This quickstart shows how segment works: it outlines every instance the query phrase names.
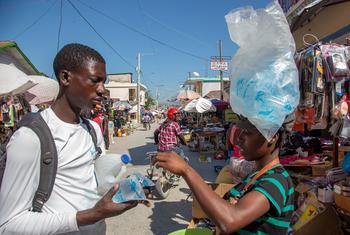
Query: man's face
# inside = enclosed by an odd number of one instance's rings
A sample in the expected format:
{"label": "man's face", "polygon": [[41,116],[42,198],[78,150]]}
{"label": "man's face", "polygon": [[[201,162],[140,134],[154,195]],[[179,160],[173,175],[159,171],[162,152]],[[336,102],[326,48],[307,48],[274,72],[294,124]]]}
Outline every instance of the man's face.
{"label": "man's face", "polygon": [[176,113],[175,116],[175,121],[178,122],[181,120],[181,114],[180,113]]}
{"label": "man's face", "polygon": [[72,105],[76,108],[84,109],[82,108],[91,108],[95,105],[101,105],[103,98],[103,94],[105,91],[104,85],[106,78],[106,72],[105,63],[97,62],[93,60],[88,60],[79,71],[68,71],[70,77],[69,84],[66,89],[66,93],[71,105]]}

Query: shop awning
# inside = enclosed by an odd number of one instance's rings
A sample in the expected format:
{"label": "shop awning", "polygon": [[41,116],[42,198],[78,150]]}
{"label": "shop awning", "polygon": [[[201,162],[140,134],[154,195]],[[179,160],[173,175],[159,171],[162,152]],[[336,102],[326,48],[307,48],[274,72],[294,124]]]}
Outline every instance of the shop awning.
{"label": "shop awning", "polygon": [[316,16],[323,10],[327,7],[343,3],[349,1],[343,0],[317,0],[302,8],[292,20],[290,27],[292,32],[296,31],[299,28]]}
{"label": "shop awning", "polygon": [[14,95],[21,94],[25,92],[36,85],[27,75],[20,70],[13,66],[5,64],[0,64],[0,95]]}

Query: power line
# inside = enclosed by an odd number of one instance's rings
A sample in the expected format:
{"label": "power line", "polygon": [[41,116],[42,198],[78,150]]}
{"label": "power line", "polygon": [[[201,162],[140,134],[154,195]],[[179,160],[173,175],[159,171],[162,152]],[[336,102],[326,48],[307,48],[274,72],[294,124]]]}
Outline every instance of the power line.
{"label": "power line", "polygon": [[[161,41],[138,30],[112,17],[107,15],[101,11],[94,8],[79,0],[78,0],[79,2],[92,10],[100,14],[116,23],[117,23],[127,28],[132,31],[145,37],[164,46],[172,49],[178,52],[195,58],[206,61],[207,63],[208,59],[205,58],[191,53],[175,47],[167,43]],[[67,0],[69,1],[71,0]]]}
{"label": "power line", "polygon": [[[140,0],[137,0],[138,6],[141,13],[143,23],[145,24],[146,33],[149,34],[149,26],[146,19],[144,15],[144,11],[141,5]],[[153,44],[154,43],[150,43],[153,50],[154,55],[155,53],[155,48]]]}
{"label": "power line", "polygon": [[82,14],[74,4],[69,0],[67,0],[76,11],[83,19],[91,28],[106,44],[111,49],[117,54],[120,59],[121,59],[128,65],[132,68],[135,69],[135,67],[130,63],[115,49],[113,47],[108,41],[103,38],[103,37],[93,26]]}
{"label": "power line", "polygon": [[62,28],[62,16],[63,4],[62,0],[60,2],[60,14],[59,27],[58,32],[57,47],[57,52],[58,52],[60,44],[61,26]]}
{"label": "power line", "polygon": [[13,39],[14,40],[16,40],[18,38],[32,27],[36,24],[50,11],[52,7],[56,4],[57,0],[54,0],[52,4],[52,5],[49,6],[45,12],[41,15],[32,23],[28,26],[22,31],[14,36]]}
{"label": "power line", "polygon": [[190,39],[194,41],[198,42],[203,45],[211,47],[211,45],[200,40],[179,30],[172,27],[162,22],[151,15],[149,13],[145,12],[144,13],[145,15],[150,18],[157,23],[168,29],[173,31]]}

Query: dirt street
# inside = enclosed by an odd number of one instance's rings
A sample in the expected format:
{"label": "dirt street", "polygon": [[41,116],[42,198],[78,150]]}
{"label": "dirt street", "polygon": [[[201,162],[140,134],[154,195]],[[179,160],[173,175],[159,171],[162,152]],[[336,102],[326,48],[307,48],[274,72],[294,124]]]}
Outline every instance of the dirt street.
{"label": "dirt street", "polygon": [[[140,205],[133,209],[119,216],[111,218],[107,220],[107,235],[117,235],[139,234],[146,235],[155,234],[163,235],[186,227],[191,218],[191,208],[192,198],[189,197],[190,189],[182,178],[180,184],[176,188],[172,189],[168,198],[164,200],[153,200],[151,208]],[[128,174],[137,171],[145,175],[149,163],[146,157],[145,153],[149,151],[155,151],[156,147],[153,140],[153,132],[159,124],[152,124],[151,130],[146,131],[142,128],[136,131],[128,137],[115,137],[115,143],[109,149],[108,153],[128,153],[132,157],[133,165],[128,167]],[[206,181],[214,181],[216,176],[213,165],[223,165],[225,161],[214,161],[211,163],[203,163],[199,162],[199,154],[196,152],[191,152],[184,148],[186,156],[190,157],[190,163],[202,176]]]}

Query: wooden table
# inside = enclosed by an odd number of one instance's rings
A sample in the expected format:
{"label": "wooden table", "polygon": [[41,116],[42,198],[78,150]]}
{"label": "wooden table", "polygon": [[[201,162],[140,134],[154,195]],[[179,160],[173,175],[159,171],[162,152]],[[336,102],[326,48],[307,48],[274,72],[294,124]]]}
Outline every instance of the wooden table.
{"label": "wooden table", "polygon": [[195,132],[193,133],[198,139],[197,151],[200,152],[201,152],[201,148],[202,148],[201,144],[200,137],[208,138],[210,139],[214,137],[215,139],[215,150],[218,150],[219,148],[219,138],[223,136],[225,131],[223,130],[221,131],[211,131]]}

